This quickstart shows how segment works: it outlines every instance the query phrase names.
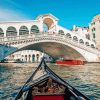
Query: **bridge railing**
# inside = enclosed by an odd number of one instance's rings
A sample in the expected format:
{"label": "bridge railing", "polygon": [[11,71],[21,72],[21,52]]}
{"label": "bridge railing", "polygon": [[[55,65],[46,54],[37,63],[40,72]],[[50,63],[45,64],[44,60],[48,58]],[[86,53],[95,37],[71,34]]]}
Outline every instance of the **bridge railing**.
{"label": "bridge railing", "polygon": [[18,36],[8,37],[4,37],[0,38],[0,42],[1,44],[8,43],[16,41],[25,40],[29,39],[42,38],[40,37],[44,38],[48,38],[48,37],[52,39],[55,38],[56,38],[56,40],[64,41],[65,42],[70,43],[70,44],[80,48],[86,50],[90,52],[97,53],[99,53],[99,51],[94,48],[92,48],[88,46],[84,45],[86,44],[81,44],[78,42],[74,41],[70,38],[69,38],[64,35],[57,34],[53,33],[39,33],[35,34],[23,35]]}
{"label": "bridge railing", "polygon": [[[81,44],[78,42],[74,41],[71,39],[62,35],[59,35],[49,34],[50,39],[51,38],[54,38],[55,37],[58,42],[59,40],[62,41],[69,43],[72,45],[73,45],[80,48],[88,51],[94,53],[99,54],[100,52],[94,48],[92,48],[89,46],[83,45],[85,44]],[[46,35],[45,33],[43,36],[42,34],[43,38],[44,38],[48,37],[47,33]],[[39,38],[40,37],[41,38],[40,34],[39,36],[37,36],[39,35],[35,36],[35,38]]]}
{"label": "bridge railing", "polygon": [[[43,37],[43,39],[48,38],[48,40],[50,38],[51,39],[56,38],[57,41],[63,41],[71,44],[72,45],[76,46],[77,47],[81,48],[90,52],[96,53],[96,54],[100,52],[94,48],[92,48],[83,44],[81,44],[78,42],[74,41],[71,39],[62,35],[56,34],[42,34],[42,35],[41,37],[41,33],[40,35],[35,35],[36,40],[38,38],[42,39],[40,38]],[[49,35],[49,38],[48,37]]]}

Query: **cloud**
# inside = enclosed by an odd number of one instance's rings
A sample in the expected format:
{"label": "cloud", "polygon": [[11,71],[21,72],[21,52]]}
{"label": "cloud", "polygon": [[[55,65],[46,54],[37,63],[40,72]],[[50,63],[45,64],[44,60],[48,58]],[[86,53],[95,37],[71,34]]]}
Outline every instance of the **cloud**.
{"label": "cloud", "polygon": [[23,20],[28,20],[29,18],[25,15],[21,13],[16,10],[8,9],[4,8],[0,8],[0,21],[16,21],[20,20],[18,21]]}
{"label": "cloud", "polygon": [[4,0],[5,2],[9,2],[7,3],[17,7],[22,7],[13,0]]}

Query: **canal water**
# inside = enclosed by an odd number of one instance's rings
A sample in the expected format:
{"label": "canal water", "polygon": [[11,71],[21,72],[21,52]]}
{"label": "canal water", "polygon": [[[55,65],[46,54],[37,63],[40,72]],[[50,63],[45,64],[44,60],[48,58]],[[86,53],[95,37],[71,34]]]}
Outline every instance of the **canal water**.
{"label": "canal water", "polygon": [[[70,84],[80,91],[81,92],[91,98],[91,100],[100,100],[100,63],[87,63],[89,64],[74,66],[63,66],[51,64],[49,64],[50,68],[57,74],[60,76]],[[36,68],[35,67],[37,65],[33,64],[31,66],[27,64],[27,65],[24,63],[20,64],[12,64],[8,66],[0,65],[0,100],[13,100],[20,88],[28,78],[31,74]],[[34,67],[32,67],[33,65]]]}

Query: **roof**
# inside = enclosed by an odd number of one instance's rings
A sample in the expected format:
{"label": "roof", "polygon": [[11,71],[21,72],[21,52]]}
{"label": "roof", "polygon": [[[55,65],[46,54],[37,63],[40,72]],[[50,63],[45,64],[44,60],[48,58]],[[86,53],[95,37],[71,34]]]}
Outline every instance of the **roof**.
{"label": "roof", "polygon": [[100,14],[99,14],[95,16],[94,16],[92,21],[100,21]]}
{"label": "roof", "polygon": [[46,14],[42,14],[40,15],[35,19],[40,19],[38,18],[49,16],[55,19],[55,20],[59,20],[59,19],[50,13]]}
{"label": "roof", "polygon": [[0,24],[13,23],[25,23],[34,22],[38,22],[40,20],[24,20],[20,21],[0,21]]}

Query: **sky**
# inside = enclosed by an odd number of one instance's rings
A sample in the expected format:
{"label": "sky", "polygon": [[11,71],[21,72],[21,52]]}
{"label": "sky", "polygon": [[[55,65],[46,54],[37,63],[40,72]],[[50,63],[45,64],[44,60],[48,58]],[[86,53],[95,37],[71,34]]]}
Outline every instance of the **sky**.
{"label": "sky", "polygon": [[42,14],[46,14],[50,13],[57,17],[59,20],[58,24],[66,28],[71,29],[73,25],[82,26],[82,27],[86,26],[90,23],[92,19],[95,15],[100,14],[100,0],[0,0],[0,22],[3,21],[13,21],[30,20],[34,20],[38,15]]}

